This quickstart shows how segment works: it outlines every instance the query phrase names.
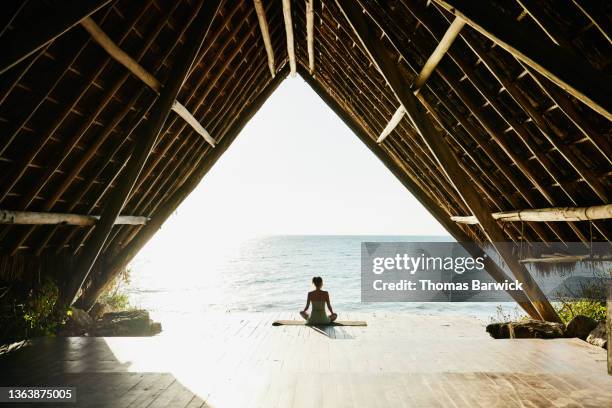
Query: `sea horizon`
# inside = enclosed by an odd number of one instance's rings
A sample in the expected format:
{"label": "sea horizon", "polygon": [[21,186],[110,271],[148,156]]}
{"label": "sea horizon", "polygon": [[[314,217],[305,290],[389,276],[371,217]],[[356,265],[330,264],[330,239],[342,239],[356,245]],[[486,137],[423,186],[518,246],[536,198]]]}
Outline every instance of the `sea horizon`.
{"label": "sea horizon", "polygon": [[[324,280],[324,289],[329,291],[335,312],[402,312],[420,314],[472,316],[486,322],[496,315],[498,304],[469,302],[461,303],[379,302],[371,303],[361,302],[360,279],[361,243],[370,241],[393,242],[456,242],[451,236],[436,235],[320,234],[282,234],[247,238],[243,240],[226,240],[197,254],[190,253],[188,258],[172,259],[144,253],[131,264],[131,280],[128,291],[130,301],[133,306],[149,310],[153,318],[168,322],[173,319],[188,319],[192,316],[215,312],[296,312],[304,307],[307,291],[312,290],[311,281],[313,276],[322,276]],[[511,303],[503,303],[504,311],[510,312],[517,307]]]}

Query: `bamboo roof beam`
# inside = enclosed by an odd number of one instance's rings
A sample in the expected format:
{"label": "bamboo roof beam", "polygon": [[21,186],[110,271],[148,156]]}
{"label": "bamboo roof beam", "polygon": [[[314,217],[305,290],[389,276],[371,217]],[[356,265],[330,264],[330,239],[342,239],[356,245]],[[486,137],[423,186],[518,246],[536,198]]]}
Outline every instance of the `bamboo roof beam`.
{"label": "bamboo roof beam", "polygon": [[265,12],[265,9],[262,3],[262,0],[254,0],[254,5],[256,12],[261,33],[265,48],[266,49],[268,65],[272,78],[274,78],[275,74],[275,63],[274,52],[270,36],[269,29]]}
{"label": "bamboo roof beam", "polygon": [[[161,92],[162,84],[151,74],[134,59],[120,48],[90,17],[87,17],[80,22],[81,25],[104,50],[114,59],[126,68],[133,74],[158,94]],[[216,143],[215,139],[208,133],[186,107],[176,100],[175,100],[172,106],[172,110],[182,118],[199,134],[212,146],[214,147]]]}
{"label": "bamboo roof beam", "polygon": [[187,32],[186,41],[176,58],[169,76],[169,81],[163,88],[157,101],[151,110],[148,121],[140,128],[139,142],[135,145],[130,157],[118,183],[104,208],[91,236],[77,260],[73,275],[69,281],[61,303],[70,305],[76,301],[76,297],[80,289],[86,280],[109,235],[115,220],[124,206],[127,198],[135,183],[154,145],[193,63],[196,59],[221,2],[222,1],[206,1],[199,9]]}
{"label": "bamboo roof beam", "polygon": [[606,17],[606,9],[600,6],[606,2],[600,3],[590,0],[572,0],[572,1],[594,25],[601,33],[610,44],[612,44],[612,33],[609,21]]}
{"label": "bamboo roof beam", "polygon": [[554,264],[565,263],[588,262],[604,262],[608,263],[612,261],[612,257],[608,256],[593,255],[589,254],[577,255],[549,254],[545,254],[540,257],[526,258],[520,260],[521,263],[526,264]]}
{"label": "bamboo roof beam", "polygon": [[[529,165],[528,161],[519,156],[514,150],[512,144],[500,133],[495,130],[495,125],[482,106],[478,106],[470,97],[461,80],[452,80],[445,67],[440,66],[438,72],[442,78],[457,95],[480,124],[522,173],[546,200],[550,206],[556,206],[562,203],[557,202],[550,186],[544,185],[540,175]],[[449,50],[448,54],[453,62],[457,65],[465,77],[483,97],[486,103],[494,109],[502,120],[506,122],[510,129],[514,131],[526,147],[556,183],[557,181],[569,200],[570,205],[575,204],[572,195],[568,193],[566,183],[558,179],[558,175],[552,171],[554,167],[535,144],[530,143],[530,135],[523,125],[512,116],[507,114],[490,89],[478,76],[470,63],[466,62],[463,56]],[[442,31],[430,17],[426,15],[422,7],[415,5],[409,8],[410,12],[427,28],[434,38]],[[581,242],[588,242],[588,238],[584,234],[577,226],[570,223],[570,227]],[[554,231],[558,238],[563,241],[567,239],[554,223],[547,226]],[[518,190],[524,195],[531,195],[528,189],[519,186]],[[535,205],[536,201],[535,196],[527,200],[531,206]]]}
{"label": "bamboo roof beam", "polygon": [[465,20],[468,24],[503,48],[511,54],[539,72],[563,89],[609,120],[612,120],[612,103],[609,97],[612,93],[612,80],[603,73],[594,69],[587,63],[570,52],[552,44],[533,40],[539,36],[537,32],[524,25],[520,30],[516,30],[515,23],[508,18],[489,2],[464,0],[433,0],[444,8]]}
{"label": "bamboo roof beam", "polygon": [[66,0],[47,10],[40,10],[40,14],[30,19],[29,24],[19,27],[5,33],[0,38],[0,48],[3,54],[0,63],[0,75],[75,26],[82,20],[108,4],[111,0]]}
{"label": "bamboo roof beam", "polygon": [[[0,224],[33,225],[65,225],[88,226],[93,225],[101,216],[95,215],[86,215],[66,213],[36,212],[0,210]],[[115,225],[144,225],[148,221],[148,217],[136,216],[125,216],[118,216],[115,221]]]}
{"label": "bamboo roof beam", "polygon": [[[436,71],[452,92],[456,94],[459,99],[465,106],[467,110],[480,124],[485,131],[511,160],[521,172],[538,190],[553,206],[552,198],[525,161],[517,155],[503,137],[496,132],[495,128],[481,106],[475,103],[465,90],[462,81],[453,81],[445,67],[441,64]],[[477,144],[495,164],[516,190],[525,200],[530,205],[536,205],[537,199],[530,189],[524,187],[525,183],[516,176],[492,149],[485,137],[481,135],[479,130],[472,126],[463,113],[459,112],[455,105],[451,102],[445,105]],[[410,6],[409,11],[414,14],[418,21],[436,38],[442,38],[442,29],[436,30],[431,20],[422,9],[415,6]],[[473,82],[474,74],[472,68],[461,59],[457,59],[452,50],[447,53],[460,68],[464,76],[478,88],[478,84]],[[564,236],[555,224],[546,225],[554,232],[558,239],[565,240]],[[407,63],[414,69],[409,62],[409,57],[405,51],[396,47]],[[540,235],[544,232],[536,225],[532,226]],[[422,103],[424,100],[422,94],[418,92],[417,97]],[[441,97],[432,91],[441,102]],[[486,99],[488,95],[483,95],[487,101],[492,99]],[[380,27],[381,21],[376,21]]]}
{"label": "bamboo roof beam", "polygon": [[[612,219],[612,203],[607,205],[584,207],[561,207],[551,208],[531,209],[511,211],[497,212],[491,214],[494,219],[503,222],[520,222],[524,221],[531,222],[567,222]],[[452,216],[451,219],[458,223],[472,225],[478,224],[478,220],[473,216]]]}
{"label": "bamboo roof beam", "polygon": [[544,91],[550,98],[568,118],[582,133],[602,155],[606,159],[609,164],[612,164],[612,148],[608,140],[596,130],[593,127],[578,111],[568,96],[563,91],[541,74],[529,67],[528,72],[534,80]]}
{"label": "bamboo roof beam", "polygon": [[290,68],[290,73],[293,78],[296,74],[296,64],[295,47],[294,40],[293,25],[291,11],[291,0],[282,0],[282,5],[284,22],[286,34],[287,50]]}
{"label": "bamboo roof beam", "polygon": [[[452,44],[459,34],[465,23],[461,18],[456,17],[448,28],[444,35],[426,62],[411,86],[415,94],[417,94],[429,78]],[[400,122],[406,112],[402,105],[396,111],[387,125],[381,133],[376,142],[381,143],[395,128]]]}
{"label": "bamboo roof beam", "polygon": [[[489,69],[515,101],[522,107],[532,120],[545,138],[574,169],[577,173],[603,202],[608,202],[609,200],[607,188],[600,182],[597,175],[591,170],[587,168],[573,152],[562,140],[547,123],[543,116],[526,98],[514,83],[501,73],[497,74],[493,67],[493,63],[488,55],[480,50],[472,48],[474,51]],[[563,189],[568,190],[568,186],[561,182],[556,180]],[[568,193],[569,198],[572,199],[573,188]],[[471,42],[466,39],[466,42],[471,46]],[[518,133],[521,129],[515,128]]]}
{"label": "bamboo roof beam", "polygon": [[308,61],[309,71],[312,76],[315,72],[315,65],[314,42],[314,0],[306,0],[306,23],[307,39]]}
{"label": "bamboo roof beam", "polygon": [[446,175],[463,199],[466,204],[477,217],[484,233],[497,250],[517,279],[523,282],[526,293],[543,319],[551,321],[560,321],[559,317],[535,281],[524,267],[517,262],[506,247],[494,244],[505,240],[505,235],[491,216],[489,211],[482,201],[448,145],[443,141],[410,89],[409,85],[398,69],[393,56],[386,51],[364,16],[362,8],[347,0],[335,0],[371,59],[405,108],[412,123],[440,164]]}

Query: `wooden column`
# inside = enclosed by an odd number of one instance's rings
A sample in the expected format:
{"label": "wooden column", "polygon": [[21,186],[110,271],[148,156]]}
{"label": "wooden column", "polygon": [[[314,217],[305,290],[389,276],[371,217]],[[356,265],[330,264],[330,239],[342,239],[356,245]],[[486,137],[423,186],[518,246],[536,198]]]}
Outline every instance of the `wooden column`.
{"label": "wooden column", "polygon": [[92,234],[76,263],[73,274],[61,299],[67,304],[72,304],[76,299],[77,293],[87,278],[108,236],[117,217],[121,211],[152,149],[191,67],[196,58],[220,4],[221,0],[207,1],[197,11],[197,16],[191,24],[185,36],[186,41],[178,54],[168,77],[168,81],[163,88],[158,99],[148,115],[148,119],[139,129],[135,138],[135,145],[126,166],[113,192],[105,206]]}
{"label": "wooden column", "polygon": [[492,0],[484,1],[460,0],[434,0],[457,17],[464,19],[468,24],[503,48],[511,54],[549,79],[570,94],[578,99],[609,120],[612,120],[612,102],[610,98],[612,94],[612,78],[593,68],[585,61],[576,56],[568,50],[545,41],[540,40],[541,33],[523,24],[518,30],[517,23],[501,12],[499,4],[492,4]]}
{"label": "wooden column", "polygon": [[467,206],[478,219],[483,231],[518,280],[524,284],[525,291],[542,318],[549,321],[560,321],[559,317],[535,281],[528,272],[508,250],[507,246],[496,244],[505,242],[507,238],[492,216],[450,148],[428,118],[426,112],[410,89],[410,85],[400,72],[396,62],[397,58],[386,50],[363,13],[361,6],[347,0],[336,0],[342,11],[373,62],[377,67],[399,100],[406,110],[408,116],[448,178]]}
{"label": "wooden column", "polygon": [[30,20],[28,26],[21,26],[9,31],[0,37],[0,50],[2,50],[2,57],[0,61],[0,75],[11,68],[46,45],[46,44],[60,36],[84,19],[106,5],[111,0],[65,0],[56,4],[62,4],[52,10],[41,8],[40,14]]}
{"label": "wooden column", "polygon": [[93,306],[105,287],[133,258],[161,227],[165,221],[176,209],[185,198],[195,189],[202,179],[232,143],[253,116],[288,75],[289,70],[286,65],[253,101],[246,108],[238,117],[227,133],[219,141],[218,146],[206,156],[203,163],[194,172],[184,184],[180,186],[172,196],[157,209],[149,222],[124,249],[112,258],[112,262],[103,272],[103,276],[92,283],[91,287],[80,297],[76,304],[77,307],[88,310]]}
{"label": "wooden column", "polygon": [[[341,106],[323,87],[318,81],[314,79],[299,67],[298,71],[303,78],[319,96],[339,117],[368,148],[389,170],[404,186],[434,217],[459,243],[471,243],[475,242],[464,231],[452,222],[448,216],[421,188],[382,148],[364,130],[355,119],[350,115],[348,110]],[[537,319],[541,317],[524,292],[513,292],[509,295],[533,318]],[[503,282],[510,279],[488,256],[485,260],[485,268],[496,281]],[[475,252],[473,245],[465,245],[464,248],[474,257],[482,255]]]}

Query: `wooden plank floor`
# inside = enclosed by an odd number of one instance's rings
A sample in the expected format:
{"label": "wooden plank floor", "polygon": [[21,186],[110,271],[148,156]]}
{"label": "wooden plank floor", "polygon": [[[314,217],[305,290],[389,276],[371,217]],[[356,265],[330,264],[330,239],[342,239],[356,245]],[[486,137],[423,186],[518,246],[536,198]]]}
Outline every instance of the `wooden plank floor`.
{"label": "wooden plank floor", "polygon": [[151,407],[503,407],[612,407],[612,377],[606,374],[606,352],[576,339],[546,340],[492,340],[484,331],[484,326],[475,319],[459,317],[414,316],[394,313],[346,314],[343,319],[366,320],[369,327],[330,327],[324,330],[307,327],[271,326],[272,320],[296,317],[287,313],[266,313],[240,314],[228,313],[202,317],[201,321],[191,323],[196,329],[187,333],[167,333],[153,338],[45,338],[0,359],[0,385],[64,385],[77,387],[77,403],[66,406]]}

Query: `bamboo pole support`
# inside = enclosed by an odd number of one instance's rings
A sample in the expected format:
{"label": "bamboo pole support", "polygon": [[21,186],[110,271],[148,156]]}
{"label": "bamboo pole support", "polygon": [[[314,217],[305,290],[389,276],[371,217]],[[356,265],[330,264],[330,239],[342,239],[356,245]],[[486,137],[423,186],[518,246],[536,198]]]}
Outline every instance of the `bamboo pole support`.
{"label": "bamboo pole support", "polygon": [[[520,210],[499,212],[492,213],[491,215],[495,220],[503,222],[567,222],[597,220],[608,219],[612,218],[612,204],[584,207],[562,207]],[[451,219],[458,223],[471,225],[475,225],[479,223],[478,219],[474,216],[452,216]]]}
{"label": "bamboo pole support", "polygon": [[[66,225],[85,226],[94,225],[101,216],[93,215],[86,215],[66,213],[35,212],[23,211],[0,210],[0,224],[31,225]],[[125,216],[118,216],[115,221],[115,225],[144,225],[148,221],[148,217],[124,215]]]}

